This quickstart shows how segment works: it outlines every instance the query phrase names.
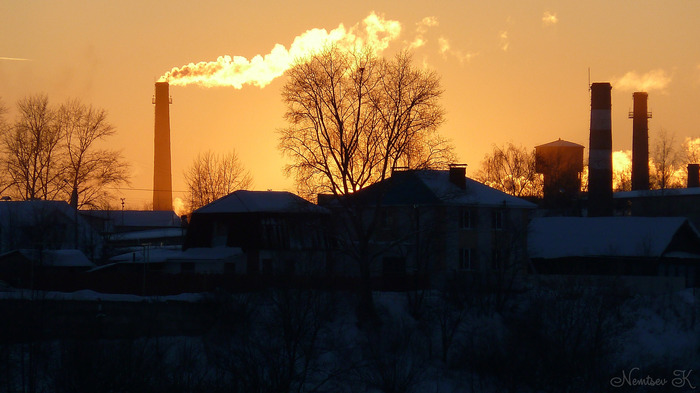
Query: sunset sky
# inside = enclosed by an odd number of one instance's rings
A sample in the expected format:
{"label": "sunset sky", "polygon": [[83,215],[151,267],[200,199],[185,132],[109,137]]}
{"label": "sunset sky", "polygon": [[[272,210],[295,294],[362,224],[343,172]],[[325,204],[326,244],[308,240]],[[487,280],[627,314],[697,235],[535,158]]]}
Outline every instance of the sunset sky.
{"label": "sunset sky", "polygon": [[[0,98],[11,110],[9,118],[13,119],[15,101],[26,96],[44,92],[55,105],[73,97],[107,110],[118,134],[109,141],[132,164],[132,189],[116,190],[116,196],[126,198],[127,208],[141,209],[151,201],[154,109],[151,101],[155,82],[173,68],[200,62],[215,62],[225,55],[244,63],[258,55],[279,54],[291,50],[294,39],[315,28],[364,36],[363,20],[373,15],[394,30],[383,35],[389,45],[383,54],[388,56],[400,49],[413,46],[416,65],[432,68],[441,76],[447,120],[440,132],[454,142],[460,162],[468,164],[467,174],[473,176],[491,145],[513,142],[530,148],[562,137],[588,147],[589,109],[589,68],[591,81],[613,83],[613,150],[631,150],[632,121],[628,117],[634,91],[649,91],[651,142],[661,128],[676,135],[679,145],[685,137],[700,138],[700,0],[658,1],[452,1],[424,2],[409,1],[197,1],[55,1],[1,0],[0,5]],[[208,150],[223,154],[235,149],[245,166],[251,171],[255,190],[295,190],[292,181],[283,175],[284,160],[277,147],[277,130],[285,125],[280,90],[286,80],[284,75],[249,84],[238,79],[229,86],[172,85],[171,128],[174,197],[184,197],[183,173],[198,153]]]}

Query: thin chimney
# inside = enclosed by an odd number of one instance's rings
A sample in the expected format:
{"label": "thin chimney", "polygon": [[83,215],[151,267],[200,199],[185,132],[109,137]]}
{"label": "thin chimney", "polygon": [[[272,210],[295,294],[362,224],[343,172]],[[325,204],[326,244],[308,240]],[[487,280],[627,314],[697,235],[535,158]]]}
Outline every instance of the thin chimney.
{"label": "thin chimney", "polygon": [[633,112],[628,115],[633,119],[632,176],[631,178],[632,190],[649,190],[649,172],[648,119],[652,117],[647,108],[648,93],[644,92],[634,92],[633,97],[634,104]]}
{"label": "thin chimney", "polygon": [[688,175],[687,180],[687,187],[689,188],[700,187],[700,164],[687,164],[687,171]]}
{"label": "thin chimney", "polygon": [[588,216],[611,216],[613,204],[612,191],[612,141],[611,108],[611,93],[612,87],[610,83],[592,83],[591,88],[591,106],[590,129],[589,162],[588,211]]}
{"label": "thin chimney", "polygon": [[153,101],[155,105],[154,148],[154,171],[153,194],[153,210],[165,210],[169,211],[173,210],[172,199],[171,154],[170,149],[170,134],[169,105],[172,103],[169,95],[169,86],[168,82],[155,82],[155,95]]}

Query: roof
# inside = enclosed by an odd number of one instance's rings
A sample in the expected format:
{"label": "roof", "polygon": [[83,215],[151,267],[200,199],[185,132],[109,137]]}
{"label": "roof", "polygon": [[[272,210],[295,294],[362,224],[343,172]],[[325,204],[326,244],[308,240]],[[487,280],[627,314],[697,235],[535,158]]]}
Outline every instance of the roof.
{"label": "roof", "polygon": [[188,261],[198,261],[202,262],[207,261],[224,261],[231,260],[235,257],[242,254],[241,248],[235,247],[220,247],[198,248],[192,248],[185,250],[162,247],[152,247],[152,248],[134,251],[109,258],[111,262],[141,262],[154,263]]}
{"label": "roof", "polygon": [[613,197],[621,199],[630,198],[655,197],[684,196],[700,195],[700,187],[694,187],[692,188],[676,188],[670,189],[644,190],[617,192],[613,194]]}
{"label": "roof", "polygon": [[542,147],[568,147],[585,148],[584,146],[576,143],[567,141],[561,139],[557,139],[559,140],[536,146],[535,147],[536,149]]}
{"label": "roof", "polygon": [[675,235],[682,230],[687,230],[700,242],[700,235],[686,217],[547,217],[532,219],[528,231],[528,249],[531,258],[540,258],[549,259],[567,257],[594,257],[598,256],[615,257],[659,257],[665,254]]}
{"label": "roof", "polygon": [[219,213],[251,213],[255,212],[274,213],[329,213],[325,208],[315,205],[294,194],[284,191],[256,191],[238,190],[198,209],[194,213],[198,214]]}
{"label": "roof", "polygon": [[113,225],[117,226],[132,227],[181,227],[181,219],[172,211],[142,210],[81,210],[80,214],[86,216],[112,221]]}
{"label": "roof", "polygon": [[490,187],[470,178],[465,178],[466,186],[464,190],[450,181],[449,170],[410,170],[396,172],[389,178],[359,191],[357,195],[369,201],[381,195],[383,205],[445,204],[452,205],[473,205],[535,209],[536,205],[523,199],[515,197]]}
{"label": "roof", "polygon": [[94,263],[89,260],[80,250],[72,249],[51,250],[19,249],[0,255],[0,258],[16,253],[20,254],[29,260],[35,262],[41,261],[42,266],[63,267],[95,267]]}

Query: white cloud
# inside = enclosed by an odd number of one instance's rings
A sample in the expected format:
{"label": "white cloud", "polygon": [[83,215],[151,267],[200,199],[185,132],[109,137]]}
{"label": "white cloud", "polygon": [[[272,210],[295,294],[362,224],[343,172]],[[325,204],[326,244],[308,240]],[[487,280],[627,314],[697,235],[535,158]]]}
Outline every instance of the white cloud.
{"label": "white cloud", "polygon": [[471,52],[463,53],[460,51],[451,49],[451,46],[448,39],[444,37],[439,37],[438,41],[439,47],[439,53],[445,58],[452,56],[458,59],[460,63],[469,62],[477,54]]}
{"label": "white cloud", "polygon": [[410,49],[414,49],[419,48],[425,45],[427,41],[424,36],[427,32],[430,27],[438,26],[439,23],[437,18],[433,16],[429,16],[422,19],[422,20],[416,23],[416,35],[412,42],[408,45]]}
{"label": "white cloud", "polygon": [[508,31],[502,31],[499,36],[500,38],[500,47],[503,51],[507,51],[509,47]]}
{"label": "white cloud", "polygon": [[549,11],[545,11],[542,17],[542,22],[543,26],[550,26],[558,23],[558,19],[556,14]]}

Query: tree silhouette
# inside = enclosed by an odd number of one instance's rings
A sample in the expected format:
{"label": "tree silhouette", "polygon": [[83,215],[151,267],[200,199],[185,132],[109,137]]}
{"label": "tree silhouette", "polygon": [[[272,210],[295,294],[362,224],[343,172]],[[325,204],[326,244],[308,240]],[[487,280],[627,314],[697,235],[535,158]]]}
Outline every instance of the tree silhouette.
{"label": "tree silhouette", "polygon": [[14,123],[3,125],[0,141],[4,151],[2,166],[9,178],[8,187],[13,197],[21,199],[69,200],[73,198],[73,190],[77,191],[77,207],[94,206],[107,202],[109,186],[128,183],[128,165],[123,161],[119,152],[97,148],[97,142],[114,134],[114,127],[108,123],[106,111],[82,104],[77,100],[69,101],[57,109],[51,108],[47,95],[36,95],[21,99],[16,103],[20,115]]}
{"label": "tree silhouette", "polygon": [[245,189],[250,187],[252,183],[251,175],[240,162],[235,150],[225,155],[218,155],[208,151],[198,155],[184,174],[188,191],[187,200],[187,208],[191,212],[226,195],[239,189]]}

